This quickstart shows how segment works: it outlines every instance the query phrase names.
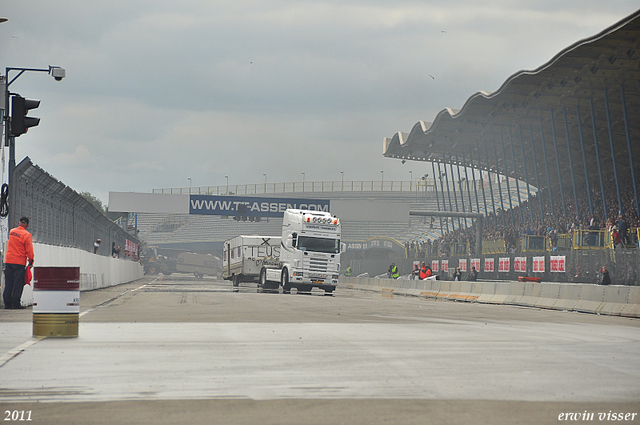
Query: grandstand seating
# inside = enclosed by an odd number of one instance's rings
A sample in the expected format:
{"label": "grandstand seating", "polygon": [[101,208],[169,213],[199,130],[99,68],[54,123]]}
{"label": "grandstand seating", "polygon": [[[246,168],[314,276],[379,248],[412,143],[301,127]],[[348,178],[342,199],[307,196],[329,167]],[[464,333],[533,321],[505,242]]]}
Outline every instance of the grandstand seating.
{"label": "grandstand seating", "polygon": [[[264,218],[259,221],[237,221],[230,217],[199,215],[186,215],[147,213],[138,213],[136,222],[140,238],[152,245],[175,243],[204,242],[220,242],[241,234],[257,234],[269,236],[278,236],[281,232],[282,218]],[[362,241],[377,237],[391,237],[402,243],[414,241],[422,242],[436,239],[442,236],[439,217],[432,220],[427,217],[410,216],[409,224],[370,221],[366,222],[343,220],[342,239],[346,241]],[[362,191],[302,192],[277,194],[281,197],[301,197],[315,199],[350,200],[373,200],[384,202],[408,203],[411,211],[437,211],[439,202],[442,210],[442,191],[438,191],[438,200],[434,191],[408,191]],[[476,211],[479,204],[481,213],[485,213],[482,192],[478,190],[478,200],[472,188],[469,193],[463,192],[463,198],[457,193],[458,207],[456,208],[453,195],[451,197],[454,211],[462,211],[462,205],[464,200],[465,211]],[[443,219],[443,228],[446,234],[448,221],[450,230],[472,225],[472,219]],[[502,185],[503,202],[508,209],[508,197],[511,196],[513,206],[517,205],[518,198],[514,184],[508,194],[505,185]],[[520,197],[523,201],[527,199],[526,186],[520,185]],[[494,207],[488,202],[487,208],[491,213]],[[497,197],[495,204],[497,210],[501,204]],[[445,194],[447,210],[449,208],[449,199]],[[485,195],[490,203],[488,190]],[[494,195],[498,194],[498,190],[495,186]]]}

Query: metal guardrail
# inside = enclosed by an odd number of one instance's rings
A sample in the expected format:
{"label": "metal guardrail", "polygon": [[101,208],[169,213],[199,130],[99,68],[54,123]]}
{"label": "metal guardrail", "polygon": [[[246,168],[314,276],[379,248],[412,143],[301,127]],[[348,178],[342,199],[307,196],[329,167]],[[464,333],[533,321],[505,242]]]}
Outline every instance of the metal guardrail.
{"label": "metal guardrail", "polygon": [[526,235],[521,238],[520,245],[522,252],[543,252],[547,250],[545,237],[536,235]]}
{"label": "metal guardrail", "polygon": [[482,246],[482,254],[495,254],[506,253],[506,246],[504,240],[500,240],[498,241],[483,241]]}
{"label": "metal guardrail", "polygon": [[607,232],[603,230],[578,230],[574,231],[573,238],[573,248],[581,250],[604,249],[607,245]]}

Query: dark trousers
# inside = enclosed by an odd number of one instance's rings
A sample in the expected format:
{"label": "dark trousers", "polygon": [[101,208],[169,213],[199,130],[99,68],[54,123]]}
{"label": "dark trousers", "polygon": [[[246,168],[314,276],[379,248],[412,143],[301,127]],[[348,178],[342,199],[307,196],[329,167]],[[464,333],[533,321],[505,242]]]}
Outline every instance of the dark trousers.
{"label": "dark trousers", "polygon": [[21,305],[21,298],[23,291],[25,276],[25,265],[13,264],[5,264],[5,287],[3,297],[5,307],[16,307]]}

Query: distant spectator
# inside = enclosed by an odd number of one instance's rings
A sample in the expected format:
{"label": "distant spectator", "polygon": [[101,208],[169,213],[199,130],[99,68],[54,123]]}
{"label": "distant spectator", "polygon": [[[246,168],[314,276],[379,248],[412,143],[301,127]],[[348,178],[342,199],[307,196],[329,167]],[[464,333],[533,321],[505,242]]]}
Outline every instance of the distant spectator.
{"label": "distant spectator", "polygon": [[602,275],[602,280],[601,284],[604,285],[610,285],[611,283],[610,276],[606,266],[602,266],[600,270],[600,271]]}
{"label": "distant spectator", "polygon": [[417,280],[419,277],[420,272],[420,268],[418,264],[414,264],[414,268],[412,274],[412,279]]}
{"label": "distant spectator", "polygon": [[475,281],[477,280],[478,272],[475,267],[476,266],[473,266],[470,273],[469,272],[468,279],[470,281]]}
{"label": "distant spectator", "polygon": [[97,239],[95,243],[94,244],[94,254],[97,254],[98,250],[100,247],[101,243],[101,239]]}
{"label": "distant spectator", "polygon": [[627,224],[623,217],[623,215],[619,215],[617,223],[621,239],[624,244],[628,243],[628,235],[627,237],[628,228]]}
{"label": "distant spectator", "polygon": [[454,281],[461,281],[462,279],[462,275],[461,271],[459,267],[456,267],[454,274]]}
{"label": "distant spectator", "polygon": [[612,229],[612,235],[614,246],[615,249],[619,248],[623,246],[622,239],[621,235],[616,225]]}

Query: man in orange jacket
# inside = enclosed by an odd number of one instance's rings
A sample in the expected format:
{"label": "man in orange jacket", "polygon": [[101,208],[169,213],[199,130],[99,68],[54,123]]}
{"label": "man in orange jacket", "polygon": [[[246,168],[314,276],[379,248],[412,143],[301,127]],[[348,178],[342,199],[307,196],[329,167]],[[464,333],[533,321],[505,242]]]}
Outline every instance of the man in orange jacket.
{"label": "man in orange jacket", "polygon": [[22,217],[19,222],[19,226],[10,230],[5,259],[5,288],[3,296],[5,308],[10,309],[23,309],[27,307],[21,305],[21,298],[25,281],[25,272],[27,267],[32,267],[34,259],[34,254],[32,242],[32,236],[27,230],[30,220],[26,217]]}

